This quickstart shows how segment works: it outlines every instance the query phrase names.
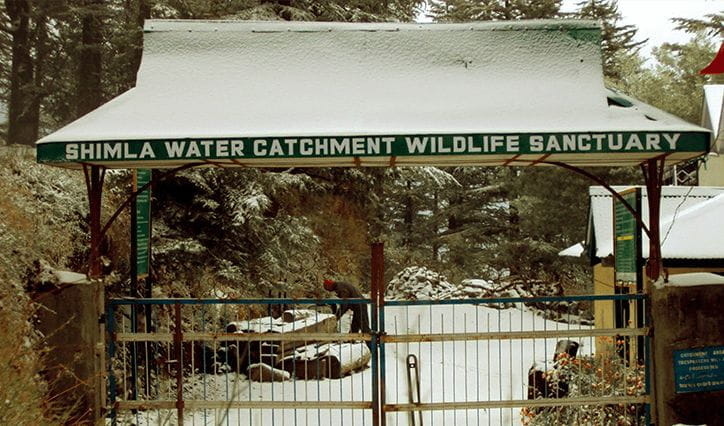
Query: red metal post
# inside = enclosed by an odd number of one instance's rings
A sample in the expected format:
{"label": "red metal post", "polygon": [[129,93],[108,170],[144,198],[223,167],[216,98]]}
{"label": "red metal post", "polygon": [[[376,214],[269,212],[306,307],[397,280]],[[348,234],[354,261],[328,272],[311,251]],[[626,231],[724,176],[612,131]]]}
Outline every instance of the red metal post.
{"label": "red metal post", "polygon": [[371,296],[377,311],[372,314],[376,317],[375,324],[375,328],[378,332],[378,345],[372,349],[378,352],[377,361],[379,366],[378,373],[377,402],[373,416],[373,426],[381,425],[384,426],[386,422],[384,407],[385,403],[385,362],[384,358],[385,354],[384,348],[379,340],[384,334],[384,295],[385,291],[384,284],[384,246],[382,242],[377,242],[372,244],[371,251]]}
{"label": "red metal post", "polygon": [[647,197],[649,212],[649,255],[646,267],[647,277],[653,282],[657,280],[663,273],[660,235],[660,211],[664,163],[664,159],[647,160],[642,166],[647,190]]}
{"label": "red metal post", "polygon": [[[647,278],[644,282],[644,292],[651,296],[654,290],[653,285],[663,274],[663,263],[661,251],[660,228],[660,211],[663,175],[664,158],[649,160],[641,166],[644,175],[647,192],[647,199],[649,211],[649,256],[646,265],[646,272]],[[651,411],[651,424],[657,424],[658,414],[658,404],[656,397],[659,388],[663,383],[660,373],[657,373],[655,357],[649,359],[648,371],[652,372],[649,379],[648,392],[652,396]],[[651,317],[651,310],[647,309],[646,314],[647,318],[646,322],[655,331],[655,325]],[[655,332],[650,335],[650,345],[656,351],[656,338]]]}

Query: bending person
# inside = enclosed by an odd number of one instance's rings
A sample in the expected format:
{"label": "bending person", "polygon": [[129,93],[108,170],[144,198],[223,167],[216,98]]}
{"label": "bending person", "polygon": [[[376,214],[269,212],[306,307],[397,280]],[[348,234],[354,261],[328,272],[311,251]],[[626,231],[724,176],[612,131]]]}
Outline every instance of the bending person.
{"label": "bending person", "polygon": [[[368,314],[366,304],[349,304],[342,302],[337,308],[335,313],[338,319],[348,310],[352,310],[353,316],[349,333],[355,333],[359,332],[366,333],[370,333]],[[324,288],[335,293],[340,299],[363,298],[361,292],[352,284],[345,282],[326,279],[324,282]]]}

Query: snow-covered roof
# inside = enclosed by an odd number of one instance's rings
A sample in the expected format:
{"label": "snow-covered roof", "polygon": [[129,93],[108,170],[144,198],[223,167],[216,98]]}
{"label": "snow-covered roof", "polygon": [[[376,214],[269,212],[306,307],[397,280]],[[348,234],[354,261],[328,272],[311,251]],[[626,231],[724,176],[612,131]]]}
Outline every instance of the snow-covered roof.
{"label": "snow-covered roof", "polygon": [[720,84],[716,85],[704,85],[704,109],[702,119],[702,126],[712,130],[714,141],[711,151],[720,154],[724,154],[724,121],[722,121],[722,111],[724,108],[724,85]]}
{"label": "snow-covered roof", "polygon": [[686,274],[678,274],[669,276],[667,280],[664,284],[664,286],[677,287],[684,287],[706,285],[724,285],[724,279],[721,275],[710,273],[688,273]]}
{"label": "snow-covered roof", "polygon": [[[664,186],[662,190],[660,224],[660,233],[662,244],[662,255],[664,259],[724,259],[724,227],[721,219],[724,215],[724,187],[672,186]],[[587,244],[596,258],[604,258],[613,254],[613,215],[612,195],[601,186],[594,186],[589,189],[590,205]],[[642,215],[644,222],[648,225],[648,207],[646,189],[642,187]],[[644,258],[648,257],[648,239],[644,233],[642,237],[642,249]],[[615,190],[619,192],[631,187],[614,186]]]}
{"label": "snow-covered roof", "polygon": [[669,163],[700,156],[709,150],[710,132],[604,87],[600,53],[600,28],[596,22],[574,20],[452,24],[348,23],[206,21],[148,21],[146,25],[143,56],[135,87],[38,142],[38,161],[68,167],[95,164],[118,168],[139,167],[173,167],[194,161],[221,166],[342,166],[437,165],[530,165],[545,160],[581,165],[631,165],[666,153]]}
{"label": "snow-covered roof", "polygon": [[581,257],[585,252],[585,247],[581,243],[577,243],[573,245],[562,250],[558,254],[559,256],[570,257]]}

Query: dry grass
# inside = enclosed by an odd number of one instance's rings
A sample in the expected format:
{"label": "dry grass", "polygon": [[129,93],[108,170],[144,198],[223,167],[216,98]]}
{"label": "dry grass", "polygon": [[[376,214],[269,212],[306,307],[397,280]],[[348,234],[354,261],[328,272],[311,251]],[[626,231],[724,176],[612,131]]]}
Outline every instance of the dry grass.
{"label": "dry grass", "polygon": [[33,153],[6,147],[0,147],[0,232],[0,342],[0,424],[26,425],[49,424],[63,424],[68,407],[61,407],[48,392],[48,386],[41,376],[43,365],[43,337],[36,332],[32,323],[35,307],[27,291],[29,275],[34,262],[42,260],[56,267],[70,268],[84,242],[82,222],[85,209],[85,189],[81,174],[36,164]]}
{"label": "dry grass", "polygon": [[45,385],[38,375],[40,368],[40,358],[34,348],[32,336],[33,331],[26,319],[28,313],[27,309],[18,309],[22,306],[30,306],[23,296],[6,294],[0,298],[0,303],[3,307],[0,311],[0,323],[4,325],[3,330],[0,334],[0,424],[14,424],[25,425],[38,424],[39,419],[45,419],[44,402]]}

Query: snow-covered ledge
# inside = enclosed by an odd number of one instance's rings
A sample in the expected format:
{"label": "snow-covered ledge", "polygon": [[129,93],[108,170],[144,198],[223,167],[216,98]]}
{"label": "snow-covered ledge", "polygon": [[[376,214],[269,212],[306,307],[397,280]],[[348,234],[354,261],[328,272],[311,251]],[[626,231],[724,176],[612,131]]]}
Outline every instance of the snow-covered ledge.
{"label": "snow-covered ledge", "polygon": [[684,287],[708,285],[724,285],[724,276],[712,273],[689,273],[685,274],[670,275],[663,283],[663,287]]}

